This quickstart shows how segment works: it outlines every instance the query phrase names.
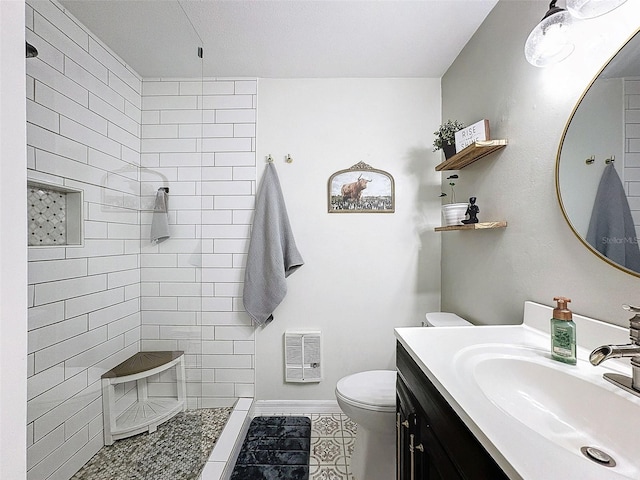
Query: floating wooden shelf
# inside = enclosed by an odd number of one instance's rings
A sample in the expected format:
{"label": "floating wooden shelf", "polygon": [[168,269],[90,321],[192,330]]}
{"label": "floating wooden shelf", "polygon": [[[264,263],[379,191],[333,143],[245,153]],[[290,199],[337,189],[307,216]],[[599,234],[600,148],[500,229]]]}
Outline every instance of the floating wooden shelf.
{"label": "floating wooden shelf", "polygon": [[436,226],[435,231],[442,231],[465,230],[481,230],[486,229],[507,228],[507,221],[497,221],[495,222],[485,222],[472,224],[456,225],[437,227]]}
{"label": "floating wooden shelf", "polygon": [[475,142],[456,154],[435,167],[435,171],[450,170],[457,170],[461,169],[483,157],[506,147],[507,143],[507,139],[498,139],[496,140],[491,140]]}

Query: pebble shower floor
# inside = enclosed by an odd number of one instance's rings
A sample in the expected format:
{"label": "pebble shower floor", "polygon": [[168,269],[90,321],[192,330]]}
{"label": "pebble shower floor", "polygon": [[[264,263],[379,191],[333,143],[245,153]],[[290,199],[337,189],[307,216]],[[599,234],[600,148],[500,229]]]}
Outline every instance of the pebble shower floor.
{"label": "pebble shower floor", "polygon": [[205,464],[231,413],[231,408],[212,409],[187,410],[158,426],[157,430],[151,434],[143,433],[117,441],[112,445],[102,447],[70,480],[197,480]]}

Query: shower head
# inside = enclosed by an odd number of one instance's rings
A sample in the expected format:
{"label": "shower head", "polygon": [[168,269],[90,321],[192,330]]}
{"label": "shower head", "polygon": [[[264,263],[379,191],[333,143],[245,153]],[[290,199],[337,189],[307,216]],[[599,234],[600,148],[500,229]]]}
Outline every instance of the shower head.
{"label": "shower head", "polygon": [[37,57],[38,53],[37,49],[32,45],[27,42],[26,43],[26,58],[30,58]]}

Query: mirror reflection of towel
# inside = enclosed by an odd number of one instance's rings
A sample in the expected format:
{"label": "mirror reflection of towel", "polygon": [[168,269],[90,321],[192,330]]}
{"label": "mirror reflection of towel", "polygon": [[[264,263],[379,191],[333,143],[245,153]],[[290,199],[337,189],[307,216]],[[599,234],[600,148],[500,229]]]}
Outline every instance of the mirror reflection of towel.
{"label": "mirror reflection of towel", "polygon": [[285,297],[287,291],[286,278],[304,263],[295,243],[275,166],[269,162],[266,167],[256,199],[255,213],[247,259],[243,297],[243,303],[248,314],[257,325],[264,325],[273,319],[273,312]]}
{"label": "mirror reflection of towel", "polygon": [[151,226],[150,239],[152,244],[157,244],[168,239],[170,236],[169,231],[168,208],[168,193],[161,187],[157,192],[154,207]]}
{"label": "mirror reflection of towel", "polygon": [[616,171],[613,162],[604,169],[597,191],[586,239],[588,243],[610,260],[633,271],[640,272],[640,254],[635,227],[626,195],[621,181]]}

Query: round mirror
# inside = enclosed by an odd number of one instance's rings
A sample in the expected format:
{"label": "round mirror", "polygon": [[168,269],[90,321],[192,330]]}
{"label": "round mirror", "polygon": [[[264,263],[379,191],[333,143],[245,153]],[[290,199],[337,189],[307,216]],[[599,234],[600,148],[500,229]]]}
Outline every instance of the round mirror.
{"label": "round mirror", "polygon": [[610,264],[636,276],[640,276],[640,248],[638,242],[640,235],[640,33],[636,33],[601,71],[580,100],[563,134],[556,166],[556,188],[562,211],[573,231],[588,248]]}

